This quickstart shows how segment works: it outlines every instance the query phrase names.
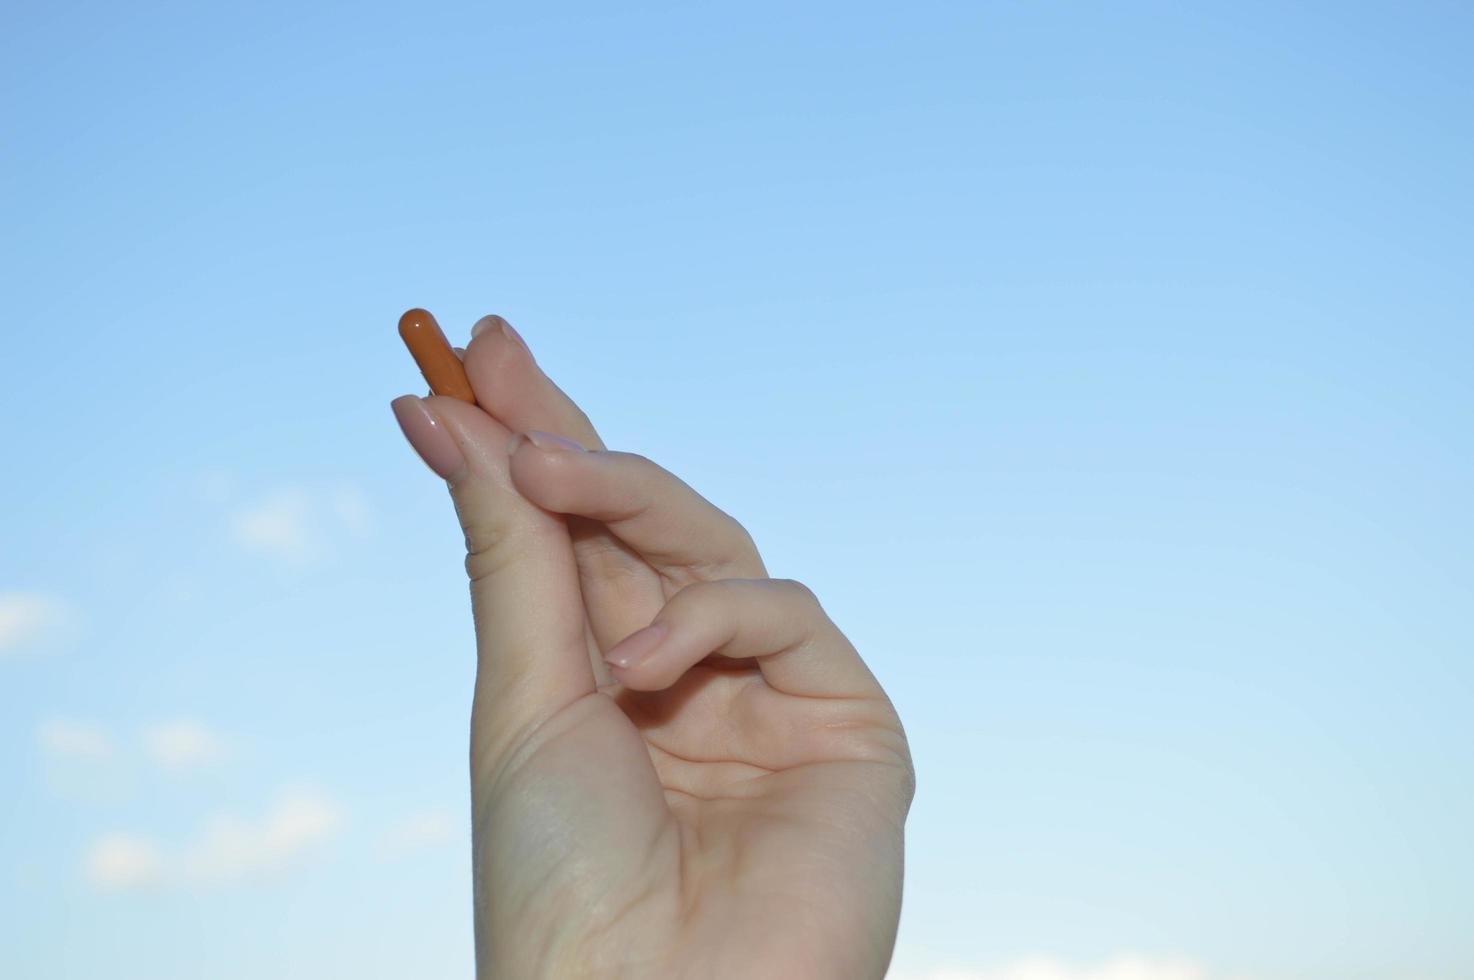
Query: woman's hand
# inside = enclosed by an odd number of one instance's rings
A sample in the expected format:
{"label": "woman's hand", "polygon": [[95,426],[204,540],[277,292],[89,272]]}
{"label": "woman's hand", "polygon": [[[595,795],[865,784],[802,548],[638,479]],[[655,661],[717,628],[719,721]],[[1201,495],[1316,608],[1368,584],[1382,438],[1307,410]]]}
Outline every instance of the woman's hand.
{"label": "woman's hand", "polygon": [[447,481],[464,532],[479,655],[470,734],[478,976],[501,978],[634,977],[881,978],[889,962],[899,916],[904,821],[914,790],[913,769],[902,725],[884,691],[808,589],[793,580],[771,580],[746,529],[671,474],[638,454],[606,451],[585,414],[539,370],[525,344],[498,316],[478,321],[464,360],[479,406],[440,397],[396,399],[395,412],[420,456]]}

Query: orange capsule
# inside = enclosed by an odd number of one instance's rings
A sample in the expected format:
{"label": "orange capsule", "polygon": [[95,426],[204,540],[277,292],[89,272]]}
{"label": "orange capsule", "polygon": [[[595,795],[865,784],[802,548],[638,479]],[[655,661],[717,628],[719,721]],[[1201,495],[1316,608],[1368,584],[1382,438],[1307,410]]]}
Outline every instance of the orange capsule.
{"label": "orange capsule", "polygon": [[475,405],[476,400],[462,364],[434,317],[427,310],[416,308],[404,313],[399,321],[399,333],[420,369],[433,394],[453,397]]}

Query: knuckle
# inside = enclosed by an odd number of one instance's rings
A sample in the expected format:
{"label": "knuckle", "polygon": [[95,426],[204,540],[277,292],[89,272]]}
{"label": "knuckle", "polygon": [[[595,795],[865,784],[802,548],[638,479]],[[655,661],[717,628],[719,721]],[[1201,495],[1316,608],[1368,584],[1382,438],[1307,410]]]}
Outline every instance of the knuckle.
{"label": "knuckle", "polygon": [[903,815],[909,810],[914,800],[916,792],[916,777],[914,767],[908,759],[905,765],[901,767],[899,775],[899,792]]}
{"label": "knuckle", "polygon": [[722,513],[721,517],[724,563],[732,567],[748,561],[758,552],[755,540],[746,527],[729,515]]}
{"label": "knuckle", "polygon": [[646,514],[654,505],[654,495],[649,491],[654,476],[660,468],[649,459],[636,453],[606,450],[600,453],[615,465],[598,470],[605,492],[618,500],[616,519],[621,521],[634,520]]}
{"label": "knuckle", "polygon": [[621,450],[609,452],[609,455],[619,458],[632,468],[636,468],[651,471],[656,471],[662,468],[647,456],[636,452]]}
{"label": "knuckle", "polygon": [[497,577],[512,564],[504,551],[493,550],[485,552],[468,552],[465,561],[467,577],[472,585]]}
{"label": "knuckle", "polygon": [[574,549],[575,560],[581,574],[588,578],[624,581],[631,580],[645,582],[644,576],[639,574],[644,568],[637,558],[633,558],[625,548],[603,535],[595,535],[575,541]]}
{"label": "knuckle", "polygon": [[699,580],[683,586],[667,602],[668,615],[691,622],[720,623],[735,623],[744,617],[745,595],[757,585],[753,580],[728,578],[722,579]]}
{"label": "knuckle", "polygon": [[467,517],[462,519],[462,528],[465,541],[466,555],[465,564],[468,577],[473,583],[495,575],[511,562],[511,550],[508,546],[510,527],[505,521],[474,517]]}
{"label": "knuckle", "polygon": [[622,450],[605,450],[604,455],[616,461],[621,467],[623,471],[623,478],[627,480],[633,478],[644,480],[648,480],[665,474],[665,470],[647,456],[634,452]]}
{"label": "knuckle", "polygon": [[597,432],[588,414],[569,398],[568,403],[571,406],[575,428],[581,428],[588,438],[578,440],[591,448],[603,446],[602,440],[598,437]]}
{"label": "knuckle", "polygon": [[787,595],[800,604],[808,607],[812,610],[818,610],[822,608],[819,599],[812,589],[798,580],[785,578],[774,580],[783,591]]}
{"label": "knuckle", "polygon": [[698,580],[681,587],[669,600],[668,605],[674,606],[679,610],[695,611],[723,603],[726,597],[727,585],[731,580]]}
{"label": "knuckle", "polygon": [[733,523],[735,526],[739,544],[742,550],[753,555],[757,554],[758,548],[755,538],[747,527],[734,519]]}

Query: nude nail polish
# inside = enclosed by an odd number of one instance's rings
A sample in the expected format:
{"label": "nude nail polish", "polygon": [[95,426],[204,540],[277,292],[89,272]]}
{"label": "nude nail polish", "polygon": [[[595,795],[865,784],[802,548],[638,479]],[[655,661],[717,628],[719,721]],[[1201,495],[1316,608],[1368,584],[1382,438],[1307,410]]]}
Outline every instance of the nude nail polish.
{"label": "nude nail polish", "polygon": [[604,654],[604,659],[610,666],[625,669],[636,667],[648,660],[665,637],[668,628],[662,623],[655,623],[636,632],[622,640]]}
{"label": "nude nail polish", "polygon": [[530,354],[530,349],[525,341],[517,331],[502,317],[498,315],[492,314],[480,318],[472,327],[471,334],[474,339],[489,330],[494,329],[500,330],[505,337],[521,347]]}
{"label": "nude nail polish", "polygon": [[574,441],[553,434],[535,430],[530,430],[524,433],[527,440],[538,449],[546,451],[571,452],[585,452],[586,448]]}
{"label": "nude nail polish", "polygon": [[522,347],[526,351],[530,354],[530,348],[526,342],[516,330],[505,319],[501,319],[501,328],[503,333],[506,337]]}
{"label": "nude nail polish", "polygon": [[391,406],[402,431],[412,447],[430,469],[443,479],[450,480],[461,474],[466,468],[465,456],[441,420],[434,415],[422,399],[413,395],[405,395],[391,401]]}

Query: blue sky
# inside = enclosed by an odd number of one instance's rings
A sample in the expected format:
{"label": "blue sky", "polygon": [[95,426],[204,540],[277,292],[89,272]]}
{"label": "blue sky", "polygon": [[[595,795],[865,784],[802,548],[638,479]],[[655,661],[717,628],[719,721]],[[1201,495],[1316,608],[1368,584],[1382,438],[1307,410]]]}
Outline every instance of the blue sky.
{"label": "blue sky", "polygon": [[1474,844],[1474,648],[1473,278],[1474,18],[1463,4],[1058,3],[748,4],[346,5],[29,4],[7,10],[0,36],[0,283],[7,305],[0,399],[6,461],[0,508],[0,976],[50,978],[461,977],[471,967],[465,749],[472,642],[458,531],[443,489],[401,441],[387,402],[422,386],[393,331],[400,311],[422,304],[459,338],[482,313],[505,314],[614,447],[649,454],[749,526],[773,574],[810,583],[888,688],[911,735],[918,771],[896,977],[974,980],[1446,979],[1474,974]]}

